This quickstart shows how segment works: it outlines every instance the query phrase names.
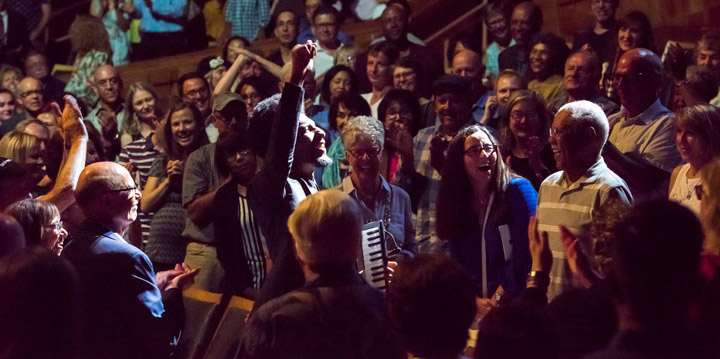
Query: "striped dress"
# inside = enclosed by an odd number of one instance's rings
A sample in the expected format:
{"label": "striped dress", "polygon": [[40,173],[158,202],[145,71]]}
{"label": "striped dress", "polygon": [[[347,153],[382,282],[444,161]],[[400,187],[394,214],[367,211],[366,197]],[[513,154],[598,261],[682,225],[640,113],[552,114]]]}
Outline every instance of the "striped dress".
{"label": "striped dress", "polygon": [[253,289],[259,289],[264,281],[266,270],[265,254],[266,250],[266,245],[265,240],[260,231],[258,225],[253,216],[253,213],[249,206],[245,196],[239,194],[239,199],[238,216],[242,232],[240,234],[242,241],[244,253],[247,261],[247,265],[251,272],[253,277]]}
{"label": "striped dress", "polygon": [[[119,156],[119,164],[124,166],[129,162],[135,167],[136,171],[134,178],[140,190],[144,189],[150,170],[155,159],[160,153],[156,150],[152,142],[152,134],[146,137],[136,140],[126,145],[122,150]],[[138,210],[138,216],[140,220],[142,229],[142,243],[144,248],[148,238],[150,230],[150,226],[154,213],[146,213]]]}

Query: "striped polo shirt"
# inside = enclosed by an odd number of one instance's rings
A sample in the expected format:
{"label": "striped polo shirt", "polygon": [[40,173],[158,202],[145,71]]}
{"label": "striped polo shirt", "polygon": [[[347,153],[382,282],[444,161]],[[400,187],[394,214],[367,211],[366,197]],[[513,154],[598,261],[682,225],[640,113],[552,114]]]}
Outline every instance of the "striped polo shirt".
{"label": "striped polo shirt", "polygon": [[[140,189],[143,190],[147,180],[149,172],[156,157],[160,154],[155,148],[152,142],[152,134],[146,137],[136,140],[126,145],[122,150],[119,156],[119,164],[124,166],[129,162],[136,168],[136,172],[134,178]],[[142,229],[142,237],[143,248],[147,240],[150,230],[150,226],[154,213],[147,213],[138,211],[138,217],[140,218]]]}
{"label": "striped polo shirt", "polygon": [[[596,163],[587,170],[583,176],[571,184],[561,170],[547,177],[541,185],[538,195],[538,206],[536,214],[539,223],[538,230],[548,232],[549,244],[553,257],[553,263],[550,275],[550,285],[548,291],[548,300],[551,300],[563,291],[577,286],[568,265],[558,226],[563,224],[576,236],[588,224],[593,220],[594,214],[610,197],[628,203],[632,202],[632,195],[625,181],[607,167],[604,161],[601,157]],[[592,246],[585,237],[581,236],[581,245],[588,254]]]}

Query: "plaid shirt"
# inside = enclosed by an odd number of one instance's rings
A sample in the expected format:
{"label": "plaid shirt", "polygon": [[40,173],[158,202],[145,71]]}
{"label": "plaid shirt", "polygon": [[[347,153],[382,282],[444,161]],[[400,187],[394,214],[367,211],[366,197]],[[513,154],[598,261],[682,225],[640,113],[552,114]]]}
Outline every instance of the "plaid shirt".
{"label": "plaid shirt", "polygon": [[435,133],[441,131],[440,125],[420,129],[414,140],[415,173],[407,173],[401,169],[396,174],[395,183],[410,194],[416,213],[413,217],[415,225],[416,240],[419,252],[446,252],[437,236],[435,227],[436,215],[436,202],[438,194],[441,175],[430,164],[430,140]]}
{"label": "plaid shirt", "polygon": [[268,0],[228,0],[225,17],[227,21],[231,23],[232,27],[232,35],[238,35],[244,37],[250,41],[254,41],[257,37],[259,28],[267,25],[270,19]]}

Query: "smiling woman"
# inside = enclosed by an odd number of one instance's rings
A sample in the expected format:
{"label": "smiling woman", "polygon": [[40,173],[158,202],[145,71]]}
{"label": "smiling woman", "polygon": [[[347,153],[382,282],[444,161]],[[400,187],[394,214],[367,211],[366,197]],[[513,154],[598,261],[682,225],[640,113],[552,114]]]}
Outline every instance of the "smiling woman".
{"label": "smiling woman", "polygon": [[472,125],[460,131],[449,145],[440,183],[437,205],[437,233],[440,238],[449,242],[451,256],[461,264],[471,274],[479,304],[490,303],[496,295],[507,294],[516,298],[525,286],[525,276],[530,269],[530,257],[527,232],[529,218],[534,215],[538,195],[528,180],[515,176],[507,167],[498,154],[498,141],[483,127]]}
{"label": "smiling woman", "polygon": [[141,208],[143,212],[155,212],[151,224],[145,251],[156,270],[172,269],[175,263],[180,263],[184,260],[186,243],[181,237],[185,224],[186,212],[182,205],[181,198],[184,163],[190,153],[209,142],[204,129],[204,121],[198,109],[188,103],[178,103],[172,109],[163,123],[163,134],[161,143],[163,148],[163,154],[156,157],[149,172],[147,182],[143,191],[143,197],[141,201]]}

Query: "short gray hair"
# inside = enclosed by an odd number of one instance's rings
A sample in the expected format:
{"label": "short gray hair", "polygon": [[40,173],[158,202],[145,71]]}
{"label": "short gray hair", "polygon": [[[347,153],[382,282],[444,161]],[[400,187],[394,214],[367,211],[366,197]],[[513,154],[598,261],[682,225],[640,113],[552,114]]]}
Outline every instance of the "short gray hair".
{"label": "short gray hair", "polygon": [[346,148],[359,137],[366,137],[373,141],[381,150],[384,146],[384,137],[385,135],[383,125],[379,120],[369,116],[356,116],[350,118],[344,126],[341,135],[341,139]]}
{"label": "short gray hair", "polygon": [[598,104],[585,100],[566,103],[557,112],[567,111],[575,124],[576,133],[582,128],[590,127],[594,128],[596,133],[599,135],[596,144],[598,152],[601,150],[607,140],[609,133],[609,122],[604,112]]}

